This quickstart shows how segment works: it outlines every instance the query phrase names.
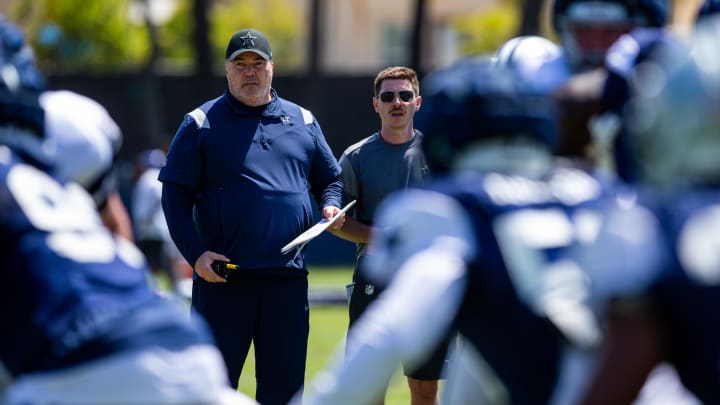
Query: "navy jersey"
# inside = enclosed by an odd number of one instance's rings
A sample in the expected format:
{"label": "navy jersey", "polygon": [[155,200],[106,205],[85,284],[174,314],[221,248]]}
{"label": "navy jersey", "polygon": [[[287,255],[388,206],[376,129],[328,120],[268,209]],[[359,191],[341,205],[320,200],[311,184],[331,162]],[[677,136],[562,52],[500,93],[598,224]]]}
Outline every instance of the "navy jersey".
{"label": "navy jersey", "polygon": [[[604,85],[602,99],[605,109],[620,114],[624,105],[630,97],[630,87],[634,68],[639,64],[651,58],[654,52],[661,50],[666,52],[671,50],[678,53],[683,51],[681,44],[671,31],[660,28],[637,28],[621,37],[607,50],[605,64],[608,71],[608,77]],[[667,48],[671,45],[675,48]]]}
{"label": "navy jersey", "polygon": [[4,326],[0,337],[0,361],[14,375],[69,366],[110,354],[151,345],[179,349],[190,343],[211,341],[204,329],[195,329],[183,308],[156,295],[149,286],[143,256],[133,245],[121,238],[113,238],[101,222],[92,199],[80,186],[74,183],[63,184],[44,172],[23,162],[4,146],[0,146],[0,255],[4,258],[0,276],[0,320]]}
{"label": "navy jersey", "polygon": [[668,361],[674,365],[684,385],[704,403],[720,403],[720,321],[720,314],[717,310],[720,306],[720,196],[715,189],[682,190],[667,200],[659,211],[667,238],[667,251],[675,253],[669,265],[658,276],[649,290],[662,324],[668,347]]}
{"label": "navy jersey", "polygon": [[[295,260],[280,253],[281,248],[310,226],[313,220],[313,209],[309,192],[313,193],[320,208],[328,205],[341,206],[340,168],[330,149],[318,124],[311,112],[281,98],[273,90],[273,99],[267,106],[245,107],[226,91],[224,95],[208,102],[186,115],[169,149],[166,165],[161,170],[159,178],[164,184],[164,193],[173,185],[185,196],[174,193],[173,198],[163,198],[165,213],[173,239],[189,263],[193,264],[206,249],[223,254],[243,268],[305,268],[302,255]],[[192,205],[195,210],[195,227],[192,223]]]}
{"label": "navy jersey", "polygon": [[[506,389],[509,404],[575,403],[593,369],[592,360],[601,336],[599,317],[611,294],[632,294],[645,288],[654,273],[640,270],[657,269],[662,260],[649,252],[658,252],[662,242],[656,221],[650,211],[634,203],[631,192],[600,181],[584,171],[571,168],[555,168],[541,178],[495,173],[461,173],[445,179],[438,179],[422,187],[391,195],[381,206],[374,224],[379,228],[368,247],[367,278],[388,287],[349,331],[346,345],[338,351],[331,366],[324,370],[308,387],[303,403],[312,404],[344,403],[359,405],[383,389],[400,361],[419,364],[452,327],[484,358]],[[478,382],[473,380],[471,389],[477,390]]]}
{"label": "navy jersey", "polygon": [[[546,181],[536,181],[514,176],[491,175],[484,178],[463,178],[437,185],[437,190],[454,198],[461,203],[472,219],[479,248],[468,269],[468,290],[457,316],[457,330],[474,345],[508,388],[513,403],[545,403],[551,397],[560,369],[562,339],[552,323],[548,306],[553,303],[543,301],[552,297],[544,296],[543,278],[555,270],[568,272],[568,284],[559,288],[589,290],[581,275],[571,273],[579,269],[571,264],[565,269],[552,267],[568,256],[568,250],[579,241],[573,230],[577,225],[584,208],[587,215],[602,215],[589,206],[598,204],[603,195],[600,185],[588,176],[576,171],[558,172]],[[580,310],[588,302],[570,302],[567,311]],[[576,325],[591,330],[598,325]],[[476,184],[484,184],[481,189]]]}
{"label": "navy jersey", "polygon": [[716,15],[720,10],[720,1],[716,0],[705,0],[699,10],[697,18],[699,20]]}
{"label": "navy jersey", "polygon": [[[542,179],[500,174],[460,175],[428,185],[431,194],[447,195],[461,207],[462,219],[454,219],[436,204],[411,191],[406,198],[390,199],[377,224],[387,231],[377,237],[378,260],[367,265],[370,276],[376,277],[404,260],[393,256],[407,257],[436,243],[452,233],[442,233],[448,221],[469,222],[472,237],[465,237],[471,244],[472,253],[466,255],[466,287],[454,317],[454,326],[481,354],[506,386],[512,403],[547,403],[550,399],[576,395],[581,386],[558,388],[567,345],[583,350],[594,347],[599,341],[601,333],[597,317],[609,292],[641,288],[645,275],[634,272],[637,281],[624,275],[627,267],[647,268],[656,265],[658,259],[642,252],[660,246],[652,215],[584,171],[561,167]],[[425,320],[421,329],[427,332],[432,326]],[[432,224],[423,228],[417,223]]]}
{"label": "navy jersey", "polygon": [[[636,67],[643,62],[657,60],[660,55],[664,61],[681,63],[686,60],[687,46],[671,31],[659,28],[638,28],[620,37],[606,53],[606,66],[608,74],[603,87],[601,99],[603,111],[622,117],[627,110],[626,105],[631,96],[631,89]],[[638,182],[638,169],[635,161],[637,157],[625,124],[623,124],[614,140],[613,151],[617,172],[625,181]]]}

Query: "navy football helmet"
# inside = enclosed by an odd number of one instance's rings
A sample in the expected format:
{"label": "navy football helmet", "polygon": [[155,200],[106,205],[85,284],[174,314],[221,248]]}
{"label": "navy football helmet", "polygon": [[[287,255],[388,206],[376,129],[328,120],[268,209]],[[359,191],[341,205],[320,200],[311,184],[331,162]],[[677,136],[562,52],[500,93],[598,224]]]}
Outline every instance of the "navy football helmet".
{"label": "navy football helmet", "polygon": [[670,47],[656,49],[650,57],[638,64],[630,84],[630,98],[624,110],[628,134],[627,153],[637,167],[638,180],[662,187],[673,186],[685,183],[717,183],[720,178],[720,117],[720,17],[702,19],[698,24],[690,44],[692,51],[683,54]]}
{"label": "navy football helmet", "polygon": [[424,92],[422,109],[416,114],[415,123],[424,133],[423,147],[425,155],[433,173],[444,173],[453,170],[461,156],[466,157],[466,152],[484,141],[524,135],[553,150],[556,141],[555,110],[548,96],[528,89],[512,71],[488,60],[467,58],[448,68],[434,72],[426,77],[423,84]]}
{"label": "navy football helmet", "polygon": [[660,27],[665,24],[667,15],[667,5],[665,0],[555,0],[552,9],[552,24],[555,31],[562,43],[570,63],[574,69],[579,70],[601,66],[604,60],[605,52],[620,36],[636,27]]}

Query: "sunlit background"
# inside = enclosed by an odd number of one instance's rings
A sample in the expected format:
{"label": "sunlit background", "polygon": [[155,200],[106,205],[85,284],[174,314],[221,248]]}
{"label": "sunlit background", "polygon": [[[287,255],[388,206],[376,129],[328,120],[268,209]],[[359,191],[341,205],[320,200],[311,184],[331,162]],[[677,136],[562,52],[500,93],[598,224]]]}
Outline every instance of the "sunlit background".
{"label": "sunlit background", "polygon": [[[416,69],[421,77],[464,56],[491,53],[506,40],[520,34],[541,34],[554,37],[547,24],[547,5],[543,1],[519,0],[74,0],[0,0],[0,12],[20,26],[30,39],[42,71],[47,75],[50,88],[72,90],[96,99],[107,108],[122,130],[124,139],[117,161],[119,186],[122,197],[128,202],[134,174],[134,161],[142,151],[152,148],[166,148],[185,114],[204,102],[222,94],[226,85],[223,69],[225,47],[230,36],[241,28],[254,27],[265,33],[271,43],[275,68],[274,86],[280,95],[311,110],[317,118],[334,153],[338,158],[345,148],[379,129],[379,120],[371,105],[373,78],[379,70],[392,65],[404,65]],[[349,264],[355,256],[352,244],[327,236],[318,241],[307,253],[310,263]]]}
{"label": "sunlit background", "polygon": [[[247,26],[257,27],[271,39],[279,73],[340,73],[369,74],[386,65],[420,63],[423,70],[442,66],[463,55],[491,51],[508,38],[518,33],[537,33],[546,29],[538,17],[543,7],[542,1],[500,0],[192,0],[95,0],[91,2],[80,0],[1,0],[0,9],[27,30],[46,72],[63,72],[85,69],[95,72],[112,72],[143,68],[151,65],[161,74],[185,73],[208,68],[221,72],[222,53],[230,33]],[[416,52],[420,54],[419,62],[412,61]]]}

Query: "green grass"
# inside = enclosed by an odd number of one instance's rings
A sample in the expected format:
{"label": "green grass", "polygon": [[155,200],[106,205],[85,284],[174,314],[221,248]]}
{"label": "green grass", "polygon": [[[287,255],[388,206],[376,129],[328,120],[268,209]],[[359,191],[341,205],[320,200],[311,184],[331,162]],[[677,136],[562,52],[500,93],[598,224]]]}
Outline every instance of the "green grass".
{"label": "green grass", "polygon": [[[308,358],[306,372],[306,382],[310,381],[328,362],[337,349],[344,343],[348,322],[347,305],[333,305],[331,306],[311,306],[310,311],[310,331],[308,349]],[[351,279],[352,269],[347,267],[337,267],[327,268],[311,267],[309,279],[310,288],[330,289],[344,291],[346,285]],[[386,405],[406,404],[410,403],[410,399],[406,381],[399,367],[397,368],[386,395]],[[254,398],[255,390],[255,361],[252,347],[240,377],[238,390]]]}

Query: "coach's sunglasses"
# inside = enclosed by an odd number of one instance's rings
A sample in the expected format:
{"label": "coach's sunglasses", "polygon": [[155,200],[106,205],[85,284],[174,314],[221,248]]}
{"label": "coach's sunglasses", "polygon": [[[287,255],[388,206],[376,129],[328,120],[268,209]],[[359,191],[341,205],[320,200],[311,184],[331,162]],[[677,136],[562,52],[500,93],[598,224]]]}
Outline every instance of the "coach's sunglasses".
{"label": "coach's sunglasses", "polygon": [[409,91],[401,91],[396,93],[387,91],[380,93],[378,97],[382,102],[387,103],[392,103],[395,99],[395,95],[397,94],[402,102],[409,102],[415,98],[413,91]]}

